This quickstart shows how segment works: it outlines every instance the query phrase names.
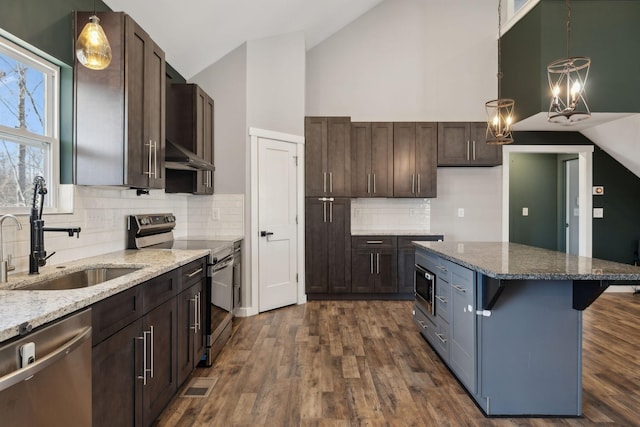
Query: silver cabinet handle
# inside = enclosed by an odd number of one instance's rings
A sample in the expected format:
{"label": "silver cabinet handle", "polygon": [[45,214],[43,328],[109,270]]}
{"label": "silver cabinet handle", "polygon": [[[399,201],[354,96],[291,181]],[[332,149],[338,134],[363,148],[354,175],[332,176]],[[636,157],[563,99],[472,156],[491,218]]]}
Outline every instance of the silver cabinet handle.
{"label": "silver cabinet handle", "polygon": [[142,346],[143,344],[143,364],[142,375],[138,375],[136,379],[142,379],[143,381],[143,385],[147,386],[147,333],[145,330],[142,337],[137,337],[138,340],[142,340],[143,341]]}
{"label": "silver cabinet handle", "polygon": [[369,244],[381,244],[384,242],[381,240],[367,240],[366,243]]}
{"label": "silver cabinet handle", "polygon": [[332,223],[333,221],[333,201],[330,201],[329,204],[329,213],[330,221],[328,222]]}
{"label": "silver cabinet handle", "polygon": [[476,160],[476,142],[475,140],[471,141],[473,142],[473,160]]}
{"label": "silver cabinet handle", "polygon": [[452,287],[460,292],[465,293],[466,293],[466,289],[458,285],[452,285]]}
{"label": "silver cabinet handle", "polygon": [[468,139],[466,142],[467,160],[470,160],[470,142]]}
{"label": "silver cabinet handle", "polygon": [[197,331],[197,322],[198,324],[197,317],[198,315],[197,310],[198,298],[197,294],[192,298],[190,298],[189,302],[193,302],[194,306],[194,310],[193,325],[188,328],[192,330],[195,332]]}
{"label": "silver cabinet handle", "polygon": [[150,378],[154,378],[154,327],[150,325],[150,332],[149,330],[150,340]]}
{"label": "silver cabinet handle", "polygon": [[371,174],[367,174],[367,193],[371,193]]}
{"label": "silver cabinet handle", "polygon": [[435,298],[442,303],[445,304],[447,303],[447,300],[444,298],[440,296],[436,295]]}
{"label": "silver cabinet handle", "polygon": [[198,315],[197,313],[196,319],[197,321],[197,331],[201,330],[202,319],[201,304],[201,291],[196,294],[197,301],[196,306]]}
{"label": "silver cabinet handle", "polygon": [[144,145],[149,147],[148,156],[148,169],[146,173],[145,173],[150,179],[152,175],[152,142],[153,141],[149,140],[149,143]]}
{"label": "silver cabinet handle", "polygon": [[326,174],[327,176],[326,172],[323,172],[323,193],[326,193],[327,186],[326,185]]}
{"label": "silver cabinet handle", "polygon": [[380,255],[378,252],[376,255],[376,273],[379,274],[380,272],[380,263],[379,258],[380,260]]}
{"label": "silver cabinet handle", "polygon": [[326,201],[323,201],[323,222],[326,223],[327,221],[327,214]]}
{"label": "silver cabinet handle", "polygon": [[446,273],[448,271],[446,267],[438,265],[437,267],[436,265],[437,268]]}
{"label": "silver cabinet handle", "polygon": [[418,319],[417,321],[423,329],[428,329],[428,325],[426,325],[423,321]]}
{"label": "silver cabinet handle", "polygon": [[376,176],[374,172],[373,174],[373,192],[375,195],[376,191]]}
{"label": "silver cabinet handle", "polygon": [[374,260],[373,255],[375,254],[371,253],[370,254],[370,274],[373,274],[374,270],[373,263],[374,263],[373,258]]}
{"label": "silver cabinet handle", "polygon": [[188,278],[190,278],[194,276],[203,271],[203,268],[201,267],[191,273],[187,274]]}
{"label": "silver cabinet handle", "polygon": [[421,191],[421,174],[418,174],[417,177],[417,184],[418,182],[417,187],[418,187],[417,189],[417,193],[420,193]]}
{"label": "silver cabinet handle", "polygon": [[332,179],[332,172],[329,172],[329,193],[332,193],[333,192]]}
{"label": "silver cabinet handle", "polygon": [[411,193],[415,193],[415,174],[412,174],[412,188]]}
{"label": "silver cabinet handle", "polygon": [[157,178],[158,176],[158,163],[157,159],[158,143],[157,141],[154,141],[154,178]]}
{"label": "silver cabinet handle", "polygon": [[442,334],[437,333],[435,334],[437,337],[443,344],[447,342],[447,341],[446,337]]}

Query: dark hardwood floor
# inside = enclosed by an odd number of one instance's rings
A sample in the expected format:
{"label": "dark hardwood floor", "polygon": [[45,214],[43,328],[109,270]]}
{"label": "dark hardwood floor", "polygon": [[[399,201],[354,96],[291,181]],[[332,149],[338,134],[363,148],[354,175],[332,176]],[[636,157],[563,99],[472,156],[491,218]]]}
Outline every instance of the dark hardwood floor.
{"label": "dark hardwood floor", "polygon": [[158,426],[603,426],[640,426],[640,295],[606,293],[583,313],[583,416],[579,418],[486,418],[419,333],[412,322],[410,302],[384,301],[315,301],[235,320],[233,335],[212,368],[198,368],[194,376],[213,378],[216,382],[208,398],[176,397],[164,411],[158,421]]}

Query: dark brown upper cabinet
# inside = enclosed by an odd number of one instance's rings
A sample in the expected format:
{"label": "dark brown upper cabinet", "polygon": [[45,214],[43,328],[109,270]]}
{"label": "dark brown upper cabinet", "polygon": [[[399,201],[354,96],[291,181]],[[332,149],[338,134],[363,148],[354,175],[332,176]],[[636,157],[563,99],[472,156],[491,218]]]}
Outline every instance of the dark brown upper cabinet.
{"label": "dark brown upper cabinet", "polygon": [[357,197],[393,197],[393,123],[387,122],[353,122],[351,126],[351,172],[352,196]]}
{"label": "dark brown upper cabinet", "polygon": [[[165,54],[132,18],[121,12],[97,12],[98,17],[112,48],[112,63],[104,70],[97,71],[85,68],[76,61],[74,65],[74,88],[75,92],[74,109],[75,172],[74,183],[81,185],[110,185],[140,188],[165,188],[164,152],[165,148]],[[75,40],[79,34],[93,12],[75,12]]]}
{"label": "dark brown upper cabinet", "polygon": [[351,152],[350,135],[350,117],[305,117],[305,188],[307,197],[346,197],[351,196],[351,189],[350,156]]}
{"label": "dark brown upper cabinet", "polygon": [[[170,84],[167,90],[167,139],[191,151],[209,163],[214,164],[214,101],[202,88],[195,84]],[[180,170],[167,169],[166,193],[189,193],[205,195],[214,194],[213,171],[206,170],[202,171]]]}
{"label": "dark brown upper cabinet", "polygon": [[438,166],[494,166],[502,164],[502,148],[498,145],[491,145],[486,143],[486,122],[440,122],[438,125]]}
{"label": "dark brown upper cabinet", "polygon": [[403,122],[394,124],[393,161],[394,165],[393,190],[393,197],[436,197],[437,187],[437,124],[433,122]]}

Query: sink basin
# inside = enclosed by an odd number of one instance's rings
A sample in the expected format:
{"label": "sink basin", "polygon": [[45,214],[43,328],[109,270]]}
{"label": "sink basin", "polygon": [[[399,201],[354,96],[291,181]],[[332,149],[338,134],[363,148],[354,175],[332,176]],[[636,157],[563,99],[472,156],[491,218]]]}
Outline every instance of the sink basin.
{"label": "sink basin", "polygon": [[69,273],[62,276],[37,282],[23,287],[17,288],[21,290],[60,290],[75,289],[93,286],[134,272],[141,268],[135,267],[102,267],[100,268],[90,268]]}

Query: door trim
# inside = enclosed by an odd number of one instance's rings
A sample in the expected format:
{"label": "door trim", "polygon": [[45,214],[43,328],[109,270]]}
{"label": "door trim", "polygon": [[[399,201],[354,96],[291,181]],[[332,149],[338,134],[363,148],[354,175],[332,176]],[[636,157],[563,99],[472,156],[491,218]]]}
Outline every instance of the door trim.
{"label": "door trim", "polygon": [[249,196],[250,202],[250,211],[249,232],[244,236],[250,257],[243,272],[246,278],[243,282],[243,307],[237,309],[235,314],[240,317],[252,316],[259,314],[259,285],[258,281],[259,275],[259,255],[258,174],[258,145],[260,139],[269,139],[296,144],[296,154],[298,159],[297,178],[297,243],[298,247],[297,256],[298,281],[297,286],[297,304],[303,304],[307,302],[304,282],[305,274],[304,264],[305,266],[304,251],[299,248],[304,248],[305,229],[304,218],[304,148],[305,140],[303,136],[289,134],[256,128],[249,127],[250,147],[250,192]]}
{"label": "door trim", "polygon": [[579,255],[588,257],[592,255],[592,184],[593,156],[594,146],[576,145],[512,145],[503,147],[503,175],[502,238],[503,242],[509,242],[509,177],[510,153],[574,153],[578,155],[579,173],[579,198],[580,202],[579,211]]}

